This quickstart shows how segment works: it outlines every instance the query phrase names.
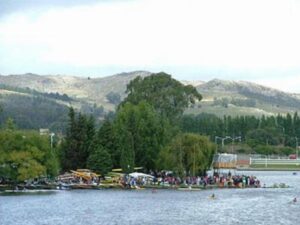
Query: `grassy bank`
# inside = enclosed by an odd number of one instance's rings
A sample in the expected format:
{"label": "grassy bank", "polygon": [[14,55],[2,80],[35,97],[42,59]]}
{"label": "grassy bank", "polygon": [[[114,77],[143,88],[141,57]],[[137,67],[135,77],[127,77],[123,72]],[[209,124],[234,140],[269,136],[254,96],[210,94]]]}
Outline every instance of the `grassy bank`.
{"label": "grassy bank", "polygon": [[241,170],[260,170],[273,171],[271,170],[278,171],[291,171],[295,170],[300,171],[300,165],[282,164],[281,165],[275,164],[266,164],[268,165],[261,164],[258,164],[254,165],[249,166],[251,167],[244,168],[246,167],[240,168],[238,169]]}

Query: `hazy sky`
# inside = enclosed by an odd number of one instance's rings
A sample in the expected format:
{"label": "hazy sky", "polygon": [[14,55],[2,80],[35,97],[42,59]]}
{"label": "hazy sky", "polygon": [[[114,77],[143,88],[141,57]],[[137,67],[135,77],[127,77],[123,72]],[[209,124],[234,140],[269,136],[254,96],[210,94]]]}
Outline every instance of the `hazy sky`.
{"label": "hazy sky", "polygon": [[62,74],[99,77],[127,71],[140,70],[147,70],[155,72],[162,71],[172,74],[174,78],[189,80],[202,80],[206,81],[214,78],[236,80],[246,80],[251,81],[291,92],[300,92],[300,0],[188,0],[72,0],[68,1],[60,0],[0,0],[0,74],[17,74],[30,72],[40,74]]}

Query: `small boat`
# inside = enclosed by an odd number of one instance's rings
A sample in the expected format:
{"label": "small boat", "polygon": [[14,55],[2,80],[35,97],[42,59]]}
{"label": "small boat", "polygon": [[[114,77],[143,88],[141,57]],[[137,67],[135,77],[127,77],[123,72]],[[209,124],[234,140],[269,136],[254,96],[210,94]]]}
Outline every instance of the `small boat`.
{"label": "small boat", "polygon": [[213,194],[209,196],[209,199],[213,200],[217,199],[216,198],[215,194]]}
{"label": "small boat", "polygon": [[179,188],[176,190],[183,191],[199,191],[202,189],[196,188]]}
{"label": "small boat", "polygon": [[293,172],[293,175],[297,175],[297,172]]}
{"label": "small boat", "polygon": [[60,183],[59,186],[58,184],[56,188],[59,190],[70,190],[71,189],[71,185],[69,184]]}

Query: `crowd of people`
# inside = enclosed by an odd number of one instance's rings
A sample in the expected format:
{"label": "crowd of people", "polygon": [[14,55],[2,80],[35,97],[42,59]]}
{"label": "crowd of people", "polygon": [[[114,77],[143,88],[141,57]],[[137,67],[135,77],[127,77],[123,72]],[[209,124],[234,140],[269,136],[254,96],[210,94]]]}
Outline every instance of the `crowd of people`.
{"label": "crowd of people", "polygon": [[182,177],[176,176],[171,172],[165,171],[161,171],[159,172],[150,172],[151,177],[147,176],[132,177],[129,175],[125,175],[121,177],[119,182],[125,187],[148,186],[146,185],[163,186],[175,187],[182,186],[199,186],[204,188],[208,186],[229,187],[260,187],[261,185],[259,180],[255,176],[241,175],[233,175],[229,172],[230,173],[214,173],[213,175],[197,176],[186,176]]}

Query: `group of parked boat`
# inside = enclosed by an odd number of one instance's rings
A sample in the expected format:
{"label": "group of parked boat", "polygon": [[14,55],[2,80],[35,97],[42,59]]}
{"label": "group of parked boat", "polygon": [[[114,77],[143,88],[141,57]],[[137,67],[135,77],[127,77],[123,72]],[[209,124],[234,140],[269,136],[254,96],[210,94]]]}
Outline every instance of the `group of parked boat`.
{"label": "group of parked boat", "polygon": [[104,189],[108,188],[125,189],[143,189],[147,188],[152,189],[174,189],[182,191],[193,191],[205,189],[222,188],[286,188],[290,186],[283,184],[274,184],[271,186],[261,185],[259,180],[254,176],[223,174],[215,174],[208,176],[188,176],[181,178],[174,176],[171,172],[163,171],[156,173],[147,174],[138,172],[128,174],[124,174],[114,171],[110,172],[107,176],[103,177],[101,175],[86,169],[80,169],[76,170],[72,170],[69,172],[58,176],[53,182],[46,179],[32,181],[28,181],[23,184],[19,184],[14,186],[10,185],[0,187],[0,191],[9,192],[33,192],[41,191],[39,192],[79,189]]}

